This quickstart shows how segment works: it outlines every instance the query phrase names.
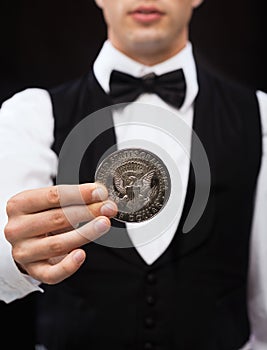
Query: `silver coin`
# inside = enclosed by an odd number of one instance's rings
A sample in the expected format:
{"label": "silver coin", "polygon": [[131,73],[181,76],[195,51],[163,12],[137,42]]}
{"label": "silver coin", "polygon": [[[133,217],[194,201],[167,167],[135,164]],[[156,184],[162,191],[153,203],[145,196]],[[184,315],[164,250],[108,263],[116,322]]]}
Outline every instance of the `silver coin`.
{"label": "silver coin", "polygon": [[161,159],[153,153],[144,149],[138,148],[128,148],[116,151],[108,156],[101,162],[96,171],[95,177],[95,181],[104,184],[108,190],[110,199],[116,203],[118,207],[118,212],[115,219],[125,222],[141,222],[150,219],[159,213],[168,201],[171,187],[171,182],[169,173],[167,168]]}

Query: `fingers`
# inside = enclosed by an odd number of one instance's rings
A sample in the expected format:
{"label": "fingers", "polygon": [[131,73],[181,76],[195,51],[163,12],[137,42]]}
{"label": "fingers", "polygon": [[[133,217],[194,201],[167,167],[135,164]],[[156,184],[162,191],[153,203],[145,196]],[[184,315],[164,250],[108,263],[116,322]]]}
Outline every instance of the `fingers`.
{"label": "fingers", "polygon": [[5,229],[5,233],[8,240],[12,242],[25,238],[29,238],[42,235],[51,232],[63,232],[65,227],[68,232],[70,228],[76,227],[79,223],[90,221],[99,216],[103,215],[109,217],[115,216],[117,212],[117,207],[115,203],[111,201],[105,201],[103,202],[99,202],[87,205],[68,206],[63,208],[52,209],[34,214],[22,215],[16,217],[16,219],[11,218]]}
{"label": "fingers", "polygon": [[[12,244],[12,256],[19,266],[33,277],[45,283],[57,283],[71,275],[80,267],[86,257],[84,251],[78,248],[94,240],[109,231],[111,223],[109,219],[117,214],[117,205],[108,200],[108,191],[103,185],[94,183],[79,185],[63,185],[24,191],[11,198],[7,205],[8,222],[4,230],[6,238]],[[82,223],[88,222],[77,229],[71,229]]]}
{"label": "fingers", "polygon": [[84,261],[86,256],[85,252],[81,249],[76,249],[70,253],[65,256],[61,261],[54,265],[49,264],[49,262],[45,261],[34,263],[28,265],[28,272],[31,276],[40,281],[47,284],[55,284],[60,282],[67,278],[73,274],[77,271]]}
{"label": "fingers", "polygon": [[36,213],[45,210],[63,206],[87,204],[105,200],[108,198],[108,191],[103,185],[95,183],[87,183],[89,184],[75,185],[62,185],[54,186],[31,190],[24,191],[14,196],[8,201],[6,210],[9,217],[15,215],[32,213]]}
{"label": "fingers", "polygon": [[38,239],[24,240],[16,244],[13,248],[12,252],[14,260],[22,266],[28,272],[28,264],[43,261],[55,257],[63,256],[74,250],[78,247],[80,247],[98,238],[110,230],[110,220],[104,216],[100,216],[79,228],[59,235],[49,236]]}

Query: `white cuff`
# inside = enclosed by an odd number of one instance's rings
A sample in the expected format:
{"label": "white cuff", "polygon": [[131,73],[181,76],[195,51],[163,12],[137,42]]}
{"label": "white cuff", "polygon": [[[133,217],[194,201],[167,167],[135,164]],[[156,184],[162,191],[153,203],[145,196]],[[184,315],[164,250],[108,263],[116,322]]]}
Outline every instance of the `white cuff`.
{"label": "white cuff", "polygon": [[17,299],[23,298],[27,295],[32,292],[37,291],[43,292],[43,289],[39,288],[40,282],[27,275],[21,273],[17,267],[12,257],[11,252],[11,246],[6,240],[2,239],[0,241],[0,251],[2,252],[0,256],[0,300],[4,301],[5,303],[9,303]]}

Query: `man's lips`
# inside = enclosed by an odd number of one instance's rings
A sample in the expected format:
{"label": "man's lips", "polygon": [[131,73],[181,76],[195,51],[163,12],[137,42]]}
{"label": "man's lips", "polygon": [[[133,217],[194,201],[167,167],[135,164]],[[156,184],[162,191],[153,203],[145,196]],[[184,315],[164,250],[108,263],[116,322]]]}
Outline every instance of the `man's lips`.
{"label": "man's lips", "polygon": [[152,22],[160,19],[164,14],[164,13],[155,7],[153,7],[141,6],[137,8],[129,13],[131,17],[135,20],[139,22],[146,23]]}

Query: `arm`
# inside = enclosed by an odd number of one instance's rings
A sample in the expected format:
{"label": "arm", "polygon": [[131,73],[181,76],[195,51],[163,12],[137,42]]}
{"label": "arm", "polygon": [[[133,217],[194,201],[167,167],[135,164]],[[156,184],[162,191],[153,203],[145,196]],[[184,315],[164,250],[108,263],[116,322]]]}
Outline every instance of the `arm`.
{"label": "arm", "polygon": [[252,230],[250,250],[249,284],[249,298],[248,303],[252,337],[251,340],[251,345],[253,350],[263,350],[267,349],[267,95],[259,91],[257,94],[259,102],[261,115],[263,135],[263,151],[262,162],[257,187],[255,207]]}
{"label": "arm", "polygon": [[52,179],[56,172],[57,162],[57,156],[51,151],[51,147],[53,140],[53,129],[54,125],[52,113],[52,109],[49,95],[45,90],[37,89],[28,89],[16,94],[2,105],[0,111],[0,162],[1,166],[0,177],[0,291],[0,300],[7,302],[23,297],[29,293],[36,290],[42,290],[38,287],[39,282],[24,275],[19,271],[11,255],[11,246],[4,236],[4,227],[7,221],[6,208],[6,203],[9,197],[25,189],[51,185]]}
{"label": "arm", "polygon": [[[52,177],[56,175],[57,159],[51,148],[53,141],[53,118],[50,97],[46,91],[38,89],[28,89],[5,102],[0,111],[0,145],[1,149],[0,160],[3,165],[0,174],[1,195],[0,206],[0,299],[8,303],[29,293],[39,289],[40,282],[52,284],[57,283],[75,272],[81,265],[85,258],[85,253],[80,247],[109,230],[110,224],[108,217],[116,214],[116,206],[108,202],[106,207],[107,190],[102,187],[102,195],[92,195],[97,184],[89,184],[77,186],[52,186]],[[72,229],[78,224],[87,221],[91,221],[77,230]]]}

